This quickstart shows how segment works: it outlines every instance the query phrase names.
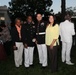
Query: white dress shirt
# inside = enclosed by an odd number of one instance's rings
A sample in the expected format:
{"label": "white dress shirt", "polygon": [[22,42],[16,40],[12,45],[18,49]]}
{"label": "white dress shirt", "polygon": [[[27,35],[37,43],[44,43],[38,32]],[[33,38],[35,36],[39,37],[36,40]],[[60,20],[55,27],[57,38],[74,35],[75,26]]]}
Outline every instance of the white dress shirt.
{"label": "white dress shirt", "polygon": [[65,22],[60,23],[60,31],[61,41],[66,42],[72,42],[72,35],[75,35],[74,24],[71,22],[67,20],[63,21]]}

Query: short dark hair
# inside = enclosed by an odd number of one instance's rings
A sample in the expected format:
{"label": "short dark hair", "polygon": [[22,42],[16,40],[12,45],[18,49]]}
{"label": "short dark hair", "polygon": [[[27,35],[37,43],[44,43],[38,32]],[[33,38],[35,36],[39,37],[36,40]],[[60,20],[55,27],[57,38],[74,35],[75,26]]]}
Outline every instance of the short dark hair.
{"label": "short dark hair", "polygon": [[25,18],[31,17],[32,19],[32,15],[29,15]]}
{"label": "short dark hair", "polygon": [[36,18],[38,14],[40,14],[42,17],[42,14],[40,13],[37,13],[36,16]]}
{"label": "short dark hair", "polygon": [[71,16],[73,15],[69,12],[65,12],[65,17],[67,15]]}
{"label": "short dark hair", "polygon": [[70,13],[66,12],[65,14],[65,18],[64,16],[65,20],[71,20],[71,16],[72,16]]}
{"label": "short dark hair", "polygon": [[16,18],[15,20],[15,24],[17,20],[21,20],[20,21],[22,20],[20,18]]}

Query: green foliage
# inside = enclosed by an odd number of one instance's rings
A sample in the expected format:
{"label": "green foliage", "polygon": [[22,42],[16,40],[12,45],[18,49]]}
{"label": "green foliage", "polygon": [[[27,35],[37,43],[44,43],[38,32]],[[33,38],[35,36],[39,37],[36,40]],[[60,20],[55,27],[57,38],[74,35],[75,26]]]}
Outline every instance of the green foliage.
{"label": "green foliage", "polygon": [[70,13],[71,15],[76,16],[76,7],[69,7],[65,9],[67,10],[66,11]]}
{"label": "green foliage", "polygon": [[[12,2],[9,2],[10,7],[9,8],[9,13],[12,19],[12,17],[23,17],[30,14],[33,15],[35,15],[37,12],[40,13],[44,14],[46,11],[48,7],[49,9],[53,2],[51,1],[53,0],[16,0]],[[49,10],[49,12],[50,12],[50,11]]]}

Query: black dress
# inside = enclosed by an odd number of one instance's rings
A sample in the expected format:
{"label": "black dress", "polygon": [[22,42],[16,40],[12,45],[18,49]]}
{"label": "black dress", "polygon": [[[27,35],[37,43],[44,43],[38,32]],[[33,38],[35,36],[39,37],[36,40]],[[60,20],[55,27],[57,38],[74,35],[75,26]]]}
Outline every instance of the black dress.
{"label": "black dress", "polygon": [[3,45],[1,43],[0,45],[0,62],[2,60],[6,60],[7,58],[7,56]]}

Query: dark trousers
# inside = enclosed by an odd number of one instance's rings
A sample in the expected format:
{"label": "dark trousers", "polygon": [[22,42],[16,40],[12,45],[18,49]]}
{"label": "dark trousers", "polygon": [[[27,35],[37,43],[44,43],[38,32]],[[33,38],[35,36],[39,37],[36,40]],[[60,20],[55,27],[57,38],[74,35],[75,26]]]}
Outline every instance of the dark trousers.
{"label": "dark trousers", "polygon": [[51,60],[47,60],[51,62],[49,62],[51,66],[51,70],[52,72],[56,72],[58,70],[57,59],[57,46],[54,46],[53,49],[50,49],[50,46],[47,46],[48,53],[49,55],[49,59]]}
{"label": "dark trousers", "polygon": [[11,41],[8,41],[4,43],[4,46],[7,56],[11,55],[11,43],[12,45]]}

